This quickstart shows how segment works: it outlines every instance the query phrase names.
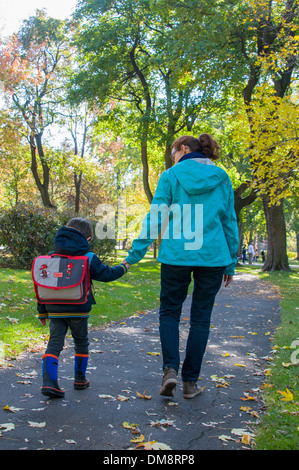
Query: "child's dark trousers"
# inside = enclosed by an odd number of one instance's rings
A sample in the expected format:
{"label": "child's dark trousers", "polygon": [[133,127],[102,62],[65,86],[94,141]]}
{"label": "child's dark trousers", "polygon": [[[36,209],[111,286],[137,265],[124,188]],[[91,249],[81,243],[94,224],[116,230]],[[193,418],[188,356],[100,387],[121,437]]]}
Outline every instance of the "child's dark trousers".
{"label": "child's dark trousers", "polygon": [[75,350],[76,354],[84,355],[88,354],[88,347],[89,343],[88,338],[88,318],[59,318],[57,319],[50,319],[50,336],[47,348],[45,355],[50,354],[59,357],[60,353],[64,346],[65,337],[68,329],[69,327],[74,340]]}

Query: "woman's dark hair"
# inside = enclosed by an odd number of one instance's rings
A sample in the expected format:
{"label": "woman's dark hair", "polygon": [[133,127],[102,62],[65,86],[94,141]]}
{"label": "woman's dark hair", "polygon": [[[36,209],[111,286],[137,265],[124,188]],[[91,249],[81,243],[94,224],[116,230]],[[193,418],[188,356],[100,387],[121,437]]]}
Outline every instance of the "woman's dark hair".
{"label": "woman's dark hair", "polygon": [[73,228],[79,231],[84,234],[86,238],[92,237],[91,238],[92,240],[93,236],[93,228],[92,224],[88,219],[84,218],[73,218],[65,225],[68,227]]}
{"label": "woman's dark hair", "polygon": [[219,158],[219,154],[220,146],[213,138],[210,134],[204,133],[200,135],[198,139],[194,137],[186,135],[182,136],[175,140],[172,145],[172,149],[177,150],[181,149],[181,145],[185,145],[192,151],[190,152],[198,151],[208,158],[212,160],[216,160]]}

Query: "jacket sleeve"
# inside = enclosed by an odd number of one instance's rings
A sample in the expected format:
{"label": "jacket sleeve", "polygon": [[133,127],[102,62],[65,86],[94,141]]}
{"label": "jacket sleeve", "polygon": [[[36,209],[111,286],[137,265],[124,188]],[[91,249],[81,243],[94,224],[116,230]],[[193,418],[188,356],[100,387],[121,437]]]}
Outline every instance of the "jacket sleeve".
{"label": "jacket sleeve", "polygon": [[224,274],[230,275],[234,275],[235,271],[235,267],[237,262],[237,255],[239,244],[239,233],[234,205],[234,194],[231,182],[229,179],[229,194],[227,208],[225,213],[221,220],[224,232],[230,253],[232,261],[232,263],[225,268]]}
{"label": "jacket sleeve", "polygon": [[171,203],[171,191],[169,181],[167,177],[167,171],[162,173],[157,186],[151,205],[150,210],[144,219],[142,224],[142,228],[139,237],[132,242],[132,250],[129,251],[126,261],[131,265],[139,262],[145,255],[149,246],[153,243],[158,236],[164,223],[167,218],[169,207]]}
{"label": "jacket sleeve", "polygon": [[48,318],[48,314],[46,310],[46,308],[44,304],[37,303],[38,319],[46,319]]}
{"label": "jacket sleeve", "polygon": [[96,255],[94,255],[91,262],[90,269],[90,276],[91,280],[94,280],[104,282],[108,282],[113,281],[123,276],[127,271],[126,265],[122,264],[118,265],[114,267],[110,267],[102,262]]}

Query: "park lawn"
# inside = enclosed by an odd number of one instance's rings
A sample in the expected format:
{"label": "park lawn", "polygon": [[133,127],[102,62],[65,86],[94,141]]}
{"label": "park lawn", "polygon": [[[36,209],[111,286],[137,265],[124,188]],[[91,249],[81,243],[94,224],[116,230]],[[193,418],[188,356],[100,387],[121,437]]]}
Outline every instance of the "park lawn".
{"label": "park lawn", "polygon": [[299,301],[299,269],[291,273],[286,272],[260,273],[261,278],[270,282],[279,287],[281,298],[281,324],[277,329],[272,342],[272,349],[275,357],[269,364],[265,382],[263,388],[263,397],[265,408],[260,424],[256,427],[255,448],[259,450],[298,450],[299,446]]}
{"label": "park lawn", "polygon": [[[4,268],[0,270],[0,363],[4,359],[9,362],[25,351],[32,351],[43,349],[48,339],[48,326],[42,327],[37,318],[35,295],[30,271]],[[135,314],[139,314],[158,307],[159,303],[160,279],[160,264],[153,259],[150,253],[139,263],[131,268],[128,273],[118,280],[108,283],[94,282],[95,295],[97,304],[93,307],[89,322],[90,328],[99,327],[112,321],[116,321]],[[118,255],[117,263],[122,261],[126,253],[121,251]]]}

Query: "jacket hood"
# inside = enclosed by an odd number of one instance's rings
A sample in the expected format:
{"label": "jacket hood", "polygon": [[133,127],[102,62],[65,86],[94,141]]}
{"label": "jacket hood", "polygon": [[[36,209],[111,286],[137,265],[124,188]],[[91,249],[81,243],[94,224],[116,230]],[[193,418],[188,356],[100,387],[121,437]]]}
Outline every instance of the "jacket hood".
{"label": "jacket hood", "polygon": [[[226,172],[220,168],[214,165],[207,165],[193,159],[189,159],[178,163],[170,169],[174,172],[174,173],[180,184],[187,193],[192,195],[205,193],[214,189],[225,180],[229,177]],[[195,156],[192,158],[196,158],[196,154]]]}
{"label": "jacket hood", "polygon": [[57,253],[69,255],[78,255],[78,256],[86,254],[90,250],[88,242],[84,234],[74,228],[63,226],[58,231],[54,239],[53,248],[53,252]]}

